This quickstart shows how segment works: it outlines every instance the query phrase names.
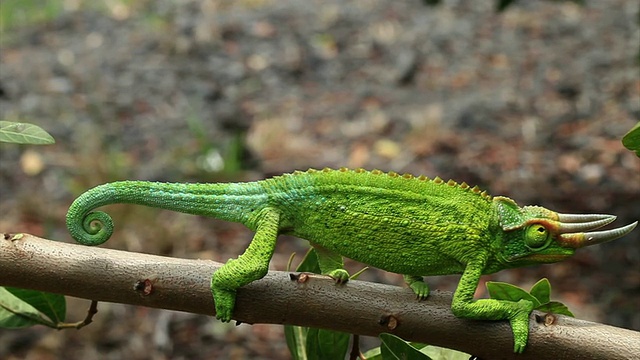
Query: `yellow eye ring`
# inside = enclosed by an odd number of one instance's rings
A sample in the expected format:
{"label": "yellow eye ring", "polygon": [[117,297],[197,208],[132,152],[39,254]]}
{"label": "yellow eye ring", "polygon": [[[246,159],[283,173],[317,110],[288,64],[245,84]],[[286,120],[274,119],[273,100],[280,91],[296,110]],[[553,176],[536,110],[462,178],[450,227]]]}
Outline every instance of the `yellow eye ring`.
{"label": "yellow eye ring", "polygon": [[549,238],[550,240],[549,232],[543,225],[539,224],[532,224],[526,228],[525,233],[525,242],[526,246],[533,250],[539,250],[545,247],[549,244]]}

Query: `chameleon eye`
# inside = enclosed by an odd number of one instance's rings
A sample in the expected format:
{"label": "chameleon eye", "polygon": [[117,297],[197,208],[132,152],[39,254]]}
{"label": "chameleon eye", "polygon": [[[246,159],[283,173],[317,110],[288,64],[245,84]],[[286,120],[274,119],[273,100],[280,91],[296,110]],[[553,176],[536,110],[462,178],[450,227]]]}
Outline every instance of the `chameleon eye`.
{"label": "chameleon eye", "polygon": [[530,249],[534,250],[538,250],[544,247],[548,244],[550,236],[548,231],[543,225],[539,224],[533,224],[528,227],[525,231],[525,243]]}

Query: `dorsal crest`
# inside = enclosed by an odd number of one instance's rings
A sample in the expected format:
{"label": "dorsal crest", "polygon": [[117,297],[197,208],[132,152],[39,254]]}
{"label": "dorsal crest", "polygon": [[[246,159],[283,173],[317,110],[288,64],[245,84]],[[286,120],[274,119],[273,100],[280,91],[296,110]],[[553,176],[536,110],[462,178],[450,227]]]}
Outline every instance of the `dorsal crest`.
{"label": "dorsal crest", "polygon": [[485,191],[481,190],[478,186],[470,186],[466,182],[458,183],[451,179],[446,181],[439,177],[431,178],[423,175],[415,176],[408,173],[400,174],[392,171],[385,172],[378,169],[368,170],[361,168],[350,169],[344,167],[337,169],[325,168],[320,170],[311,168],[306,171],[296,171],[276,177],[273,179],[303,176],[311,176],[321,181],[325,179],[328,181],[343,180],[347,178],[352,179],[354,183],[365,185],[376,184],[385,185],[390,188],[396,187],[400,190],[414,188],[414,184],[425,183],[431,183],[440,186],[447,187],[474,194],[488,201],[492,201],[492,196]]}

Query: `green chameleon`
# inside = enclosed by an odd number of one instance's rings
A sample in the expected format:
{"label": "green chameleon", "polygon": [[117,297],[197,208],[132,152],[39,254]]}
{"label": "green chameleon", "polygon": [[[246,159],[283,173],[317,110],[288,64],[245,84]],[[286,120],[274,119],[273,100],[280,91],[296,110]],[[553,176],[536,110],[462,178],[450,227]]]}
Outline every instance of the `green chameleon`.
{"label": "green chameleon", "polygon": [[109,215],[93,208],[115,203],[132,203],[242,223],[256,233],[245,252],[236,259],[231,259],[212,276],[211,285],[217,319],[229,322],[234,308],[237,289],[266,275],[278,234],[289,234],[309,240],[317,252],[321,271],[339,283],[347,282],[349,275],[343,268],[343,256],[384,270],[401,274],[420,300],[428,297],[429,288],[421,276],[453,274],[462,274],[451,305],[452,311],[457,317],[482,320],[509,320],[514,334],[514,352],[522,352],[527,344],[529,316],[534,305],[526,299],[517,302],[489,299],[474,300],[473,296],[481,275],[493,273],[504,269],[561,261],[571,256],[577,248],[613,240],[631,232],[638,222],[612,230],[587,232],[615,221],[616,216],[595,214],[589,215],[561,214],[536,206],[519,207],[513,200],[502,196],[494,197],[466,184],[390,172],[342,169],[297,171],[257,182],[200,184],[123,181],[104,184],[87,191],[74,201],[67,214],[67,226],[74,239],[83,244],[96,246],[103,243],[113,234],[113,222]]}

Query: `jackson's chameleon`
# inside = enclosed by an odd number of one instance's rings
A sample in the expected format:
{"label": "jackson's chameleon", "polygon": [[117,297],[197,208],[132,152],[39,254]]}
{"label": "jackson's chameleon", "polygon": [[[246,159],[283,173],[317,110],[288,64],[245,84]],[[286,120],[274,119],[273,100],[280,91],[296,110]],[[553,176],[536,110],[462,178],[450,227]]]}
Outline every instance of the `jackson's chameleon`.
{"label": "jackson's chameleon", "polygon": [[587,232],[615,221],[615,216],[595,214],[586,215],[560,214],[538,206],[519,207],[513,200],[501,196],[493,197],[475,187],[454,182],[379,171],[352,169],[299,171],[256,182],[199,184],[122,181],[100,185],[84,193],[73,202],[67,214],[67,226],[74,239],[83,244],[96,245],[103,243],[113,234],[113,223],[109,215],[94,208],[113,203],[132,203],[243,223],[256,234],[243,255],[229,261],[212,275],[211,286],[217,318],[227,323],[232,317],[237,289],[266,275],[278,234],[291,234],[308,240],[317,251],[321,271],[339,283],[347,282],[349,275],[342,267],[342,256],[385,270],[401,274],[420,300],[428,297],[429,289],[422,276],[433,275],[462,274],[451,305],[452,311],[458,317],[482,320],[509,320],[514,334],[514,352],[522,352],[527,344],[529,316],[533,306],[527,299],[516,302],[491,299],[472,299],[481,275],[509,268],[562,261],[572,255],[577,248],[609,241],[624,236],[633,230],[637,222],[617,229]]}

